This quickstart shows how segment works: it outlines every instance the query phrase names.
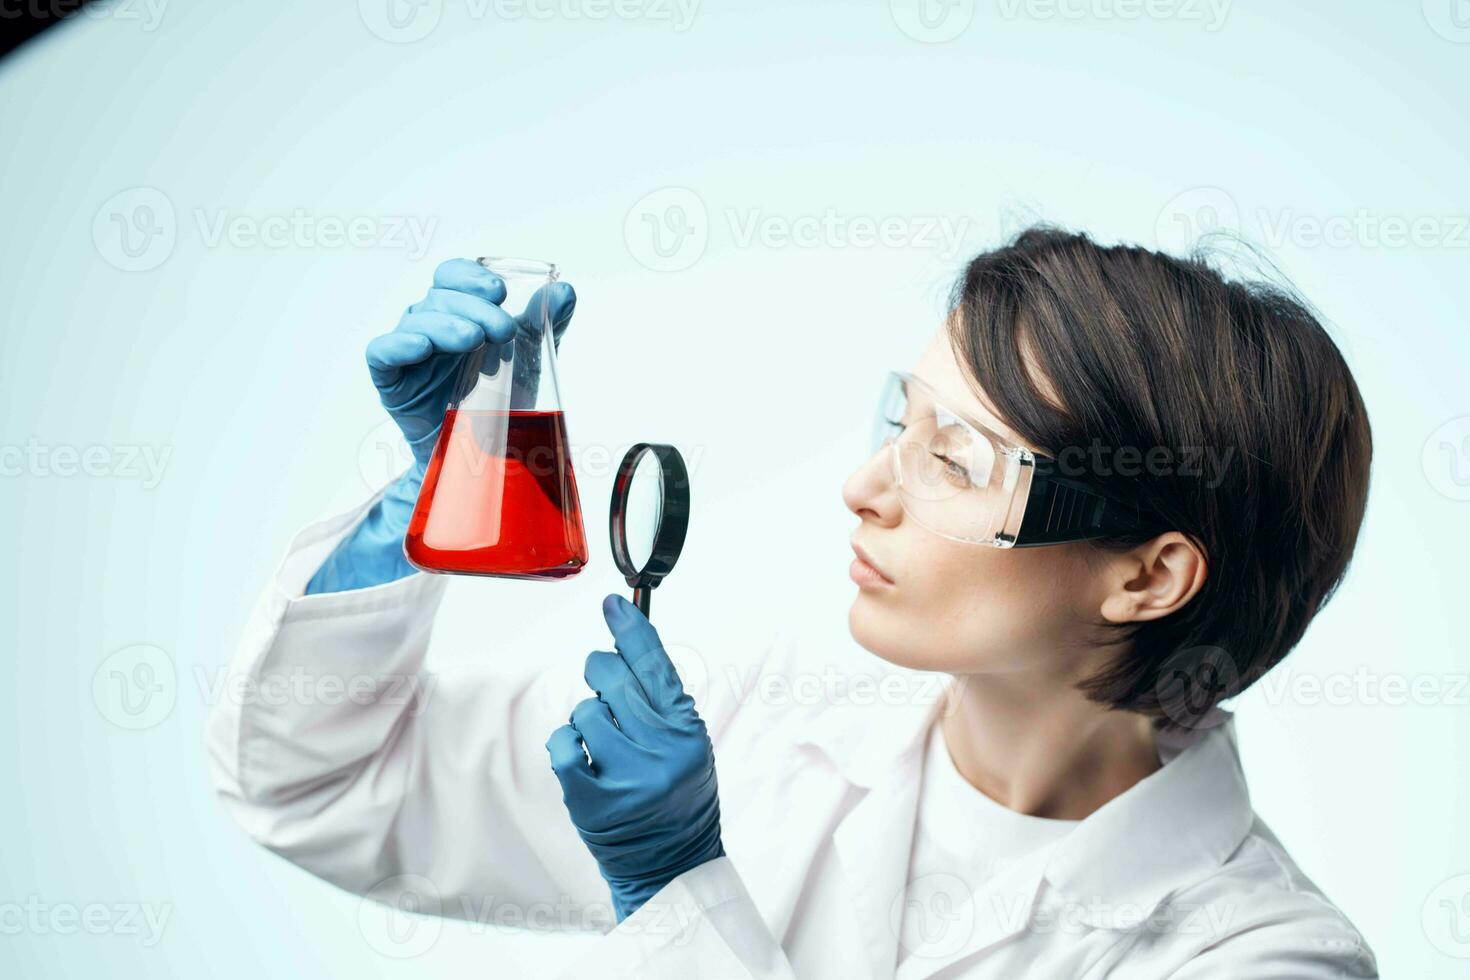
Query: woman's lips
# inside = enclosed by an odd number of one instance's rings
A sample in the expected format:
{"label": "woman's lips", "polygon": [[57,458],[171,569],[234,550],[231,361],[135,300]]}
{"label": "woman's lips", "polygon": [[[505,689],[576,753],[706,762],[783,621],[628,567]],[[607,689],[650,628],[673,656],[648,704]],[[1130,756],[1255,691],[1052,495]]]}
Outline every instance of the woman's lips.
{"label": "woman's lips", "polygon": [[890,586],[894,584],[878,567],[860,547],[853,542],[852,546],[856,556],[849,569],[849,574],[853,581],[861,587],[881,587]]}

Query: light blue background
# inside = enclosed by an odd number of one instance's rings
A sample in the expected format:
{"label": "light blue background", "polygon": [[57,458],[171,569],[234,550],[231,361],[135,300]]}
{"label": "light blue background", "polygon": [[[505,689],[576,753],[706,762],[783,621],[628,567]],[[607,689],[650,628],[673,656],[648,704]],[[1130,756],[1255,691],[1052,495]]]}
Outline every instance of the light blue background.
{"label": "light blue background", "polygon": [[[755,642],[787,624],[842,644],[850,586],[841,480],[861,460],[873,390],[883,370],[913,363],[962,260],[1036,217],[1173,249],[1217,224],[1258,242],[1321,310],[1350,358],[1372,413],[1377,449],[1367,526],[1348,582],[1283,668],[1236,705],[1256,808],[1375,947],[1385,976],[1464,977],[1470,957],[1470,874],[1466,605],[1470,543],[1470,340],[1465,311],[1470,10],[1459,0],[1375,4],[1254,0],[1218,5],[1102,0],[954,3],[927,30],[907,3],[703,1],[685,25],[636,2],[598,18],[576,2],[534,5],[544,18],[464,0],[430,0],[394,29],[382,1],[166,3],[114,5],[51,33],[0,65],[0,446],[36,450],[0,480],[5,685],[0,685],[0,903],[141,905],[170,916],[158,943],[119,927],[96,936],[0,925],[0,974],[28,976],[545,976],[578,947],[570,940],[447,923],[429,952],[402,963],[379,955],[359,929],[359,903],[247,843],[210,796],[201,737],[209,687],[292,532],[353,504],[392,472],[360,349],[424,291],[437,260],[507,252],[555,259],[582,297],[560,364],[593,553],[591,568],[567,584],[456,582],[435,635],[434,660],[529,669],[606,645],[597,599],[618,586],[602,529],[613,457],[638,438],[677,442],[693,463],[696,503],[688,550],[659,597],[664,636],[690,645]],[[166,716],[140,731],[115,725],[108,657],[142,643],[161,650]],[[359,248],[305,234],[276,246],[210,234],[222,219],[247,234],[299,209],[308,228],[364,217],[374,237],[404,216],[433,229],[422,255],[389,237]],[[801,233],[830,210],[837,226],[892,218],[911,231],[894,247],[864,245],[842,230],[819,234],[817,247],[740,237],[749,218]],[[1302,685],[1357,672],[1439,690],[1400,704],[1380,686],[1329,704]],[[170,454],[156,487],[124,465],[131,446]],[[965,233],[950,251],[919,232],[941,218]],[[69,472],[66,452],[96,446],[92,476]],[[1417,242],[1393,242],[1394,225],[1419,220]],[[135,223],[131,258],[112,216]]]}

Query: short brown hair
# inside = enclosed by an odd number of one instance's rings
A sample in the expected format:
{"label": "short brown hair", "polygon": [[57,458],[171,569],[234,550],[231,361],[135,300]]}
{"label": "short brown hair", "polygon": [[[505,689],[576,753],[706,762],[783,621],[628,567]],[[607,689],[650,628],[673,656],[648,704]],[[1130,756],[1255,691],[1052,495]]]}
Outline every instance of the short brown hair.
{"label": "short brown hair", "polygon": [[[1034,445],[1056,454],[1070,448],[1101,458],[1094,447],[1132,448],[1129,459],[1161,448],[1177,462],[1190,446],[1228,456],[1228,465],[1209,479],[1181,465],[1090,473],[1090,478],[1113,482],[1202,547],[1209,559],[1208,579],[1195,599],[1165,619],[1130,626],[1132,650],[1082,685],[1090,699],[1182,725],[1253,683],[1286,655],[1340,582],[1352,556],[1366,502],[1371,454],[1371,432],[1358,388],[1337,346],[1307,306],[1283,286],[1230,280],[1199,255],[1181,259],[1135,246],[1101,246],[1086,235],[1037,226],[971,261],[953,289],[949,332],[961,361],[1008,425]],[[1131,548],[1153,536],[1146,533],[1095,542],[1103,548]],[[1181,673],[1205,686],[1182,690],[1170,680]],[[1044,395],[1031,371],[1037,370],[1053,395]]]}

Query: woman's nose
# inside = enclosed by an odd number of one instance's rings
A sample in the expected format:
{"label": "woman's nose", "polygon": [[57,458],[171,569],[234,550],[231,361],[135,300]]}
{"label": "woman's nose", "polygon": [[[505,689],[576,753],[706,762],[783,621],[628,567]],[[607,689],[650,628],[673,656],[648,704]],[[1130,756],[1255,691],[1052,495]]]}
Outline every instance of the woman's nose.
{"label": "woman's nose", "polygon": [[893,447],[886,443],[873,453],[866,462],[849,476],[843,485],[843,499],[848,508],[858,516],[873,520],[885,526],[895,526],[901,518],[902,510],[893,476]]}

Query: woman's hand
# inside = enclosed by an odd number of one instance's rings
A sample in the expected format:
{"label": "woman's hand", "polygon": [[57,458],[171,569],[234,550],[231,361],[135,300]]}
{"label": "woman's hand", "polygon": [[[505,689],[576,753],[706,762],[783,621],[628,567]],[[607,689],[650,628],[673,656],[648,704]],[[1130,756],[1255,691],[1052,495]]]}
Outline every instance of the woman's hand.
{"label": "woman's hand", "polygon": [[572,822],[596,860],[611,889],[618,921],[626,918],[666,884],[684,872],[723,855],[715,767],[710,738],[656,632],[636,606],[616,594],[604,600],[603,613],[615,640],[617,652],[592,652],[586,662],[584,677],[597,696],[578,703],[568,724],[554,731],[546,744]]}
{"label": "woman's hand", "polygon": [[[473,260],[460,258],[442,262],[435,271],[434,282],[424,299],[408,307],[395,329],[370,341],[365,356],[381,402],[406,437],[420,471],[427,466],[467,355],[485,344],[501,345],[524,336],[541,337],[539,325],[519,322],[499,306],[508,295],[503,279]],[[558,282],[547,285],[553,341],[557,346],[571,318],[577,300],[570,285]],[[526,310],[541,310],[539,302],[533,298]]]}
{"label": "woman's hand", "polygon": [[[367,364],[381,401],[409,443],[414,457],[413,465],[390,485],[353,532],[329,555],[305,587],[306,594],[339,592],[392,582],[417,572],[403,554],[403,542],[447,409],[462,378],[467,357],[484,345],[521,344],[539,354],[540,325],[522,317],[513,317],[500,306],[508,294],[503,279],[473,260],[462,258],[442,262],[435,271],[433,285],[422,300],[408,307],[394,330],[371,340],[366,349]],[[546,286],[554,344],[558,344],[571,319],[577,297],[569,284],[557,282]],[[540,303],[533,298],[526,309],[539,311]]]}

